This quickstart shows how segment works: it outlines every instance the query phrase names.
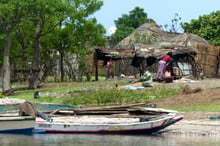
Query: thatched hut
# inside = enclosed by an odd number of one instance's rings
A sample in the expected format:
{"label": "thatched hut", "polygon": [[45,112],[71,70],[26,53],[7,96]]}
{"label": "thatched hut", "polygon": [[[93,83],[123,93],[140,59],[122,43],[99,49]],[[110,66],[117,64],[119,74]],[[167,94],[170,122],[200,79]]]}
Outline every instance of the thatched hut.
{"label": "thatched hut", "polygon": [[[166,32],[161,30],[159,26],[153,23],[147,23],[142,25],[138,28],[130,35],[117,44],[114,48],[127,49],[135,49],[135,56],[132,65],[138,67],[145,66],[144,64],[150,66],[154,64],[158,61],[160,57],[168,52],[173,51],[176,66],[180,68],[184,75],[192,75],[197,78],[201,73],[207,76],[211,76],[219,74],[219,65],[220,47],[215,47],[211,45],[204,39],[196,35],[189,33],[172,33]],[[142,73],[147,67],[142,68]]]}
{"label": "thatched hut", "polygon": [[130,75],[143,74],[147,70],[153,73],[155,73],[157,69],[157,63],[162,56],[168,52],[173,52],[173,66],[177,68],[181,71],[182,75],[189,75],[198,78],[201,76],[199,75],[211,76],[220,75],[220,47],[216,47],[211,45],[204,39],[196,35],[189,33],[173,33],[162,31],[158,25],[153,23],[147,23],[142,25],[138,28],[131,34],[116,45],[114,49],[104,48],[96,48],[94,58],[96,66],[96,77],[98,74],[98,60],[104,60],[104,62],[111,60],[115,62],[115,68],[114,72],[117,77],[121,74]]}

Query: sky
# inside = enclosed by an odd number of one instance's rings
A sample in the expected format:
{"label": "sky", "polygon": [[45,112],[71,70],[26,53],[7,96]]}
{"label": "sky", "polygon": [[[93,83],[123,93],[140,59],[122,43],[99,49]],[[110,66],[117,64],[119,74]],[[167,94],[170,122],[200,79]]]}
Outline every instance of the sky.
{"label": "sky", "polygon": [[220,0],[103,0],[105,4],[101,7],[102,8],[95,13],[94,12],[94,17],[97,19],[98,23],[102,24],[105,28],[107,32],[106,35],[110,35],[109,32],[109,28],[113,26],[115,26],[114,21],[116,20],[124,14],[129,14],[129,12],[133,10],[137,6],[144,9],[144,12],[147,13],[148,17],[149,18],[153,19],[158,25],[162,25],[163,26],[166,24],[171,24],[171,21],[174,17],[176,12],[182,19],[182,22],[188,22],[188,23],[193,19],[198,19],[200,15],[201,16],[207,14],[209,14],[214,11],[219,10],[220,10]]}

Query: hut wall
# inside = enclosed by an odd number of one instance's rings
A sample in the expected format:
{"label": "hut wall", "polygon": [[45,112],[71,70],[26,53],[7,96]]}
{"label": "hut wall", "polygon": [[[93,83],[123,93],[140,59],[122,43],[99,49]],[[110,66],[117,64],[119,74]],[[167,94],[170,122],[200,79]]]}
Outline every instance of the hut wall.
{"label": "hut wall", "polygon": [[203,71],[203,73],[205,76],[212,77],[217,75],[218,70],[219,66],[218,66],[220,50],[220,47],[212,46],[205,46],[197,44],[195,47],[197,52],[198,52],[198,61],[200,64]]}
{"label": "hut wall", "polygon": [[217,57],[217,63],[216,67],[217,65],[216,71],[216,75],[219,76],[220,76],[220,46],[216,46],[218,47],[214,47],[218,50],[218,54],[215,55],[219,55]]}
{"label": "hut wall", "polygon": [[130,76],[138,74],[139,72],[138,68],[136,68],[132,66],[131,67],[132,58],[126,58],[118,60],[115,62],[115,76],[121,76],[119,75],[123,74],[127,76]]}

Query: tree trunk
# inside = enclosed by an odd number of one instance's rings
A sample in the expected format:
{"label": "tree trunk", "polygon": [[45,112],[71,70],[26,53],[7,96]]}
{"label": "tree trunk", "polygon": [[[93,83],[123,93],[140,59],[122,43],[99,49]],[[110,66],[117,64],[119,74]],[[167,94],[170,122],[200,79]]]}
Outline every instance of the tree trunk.
{"label": "tree trunk", "polygon": [[32,72],[31,77],[29,81],[29,88],[32,89],[36,89],[39,84],[41,80],[42,75],[39,75],[40,71],[40,54],[41,50],[40,41],[40,34],[39,36],[40,30],[40,25],[38,21],[36,21],[35,24],[35,32],[34,53],[33,63],[32,68]]}
{"label": "tree trunk", "polygon": [[3,62],[3,93],[5,94],[9,93],[9,95],[12,91],[11,84],[10,79],[11,81],[10,72],[11,72],[10,69],[10,57],[9,59],[10,54],[11,40],[10,34],[8,33],[7,32],[4,46]]}
{"label": "tree trunk", "polygon": [[60,69],[61,73],[61,82],[65,81],[64,80],[64,64],[63,66],[64,58],[64,54],[62,50],[60,52],[59,50],[60,56],[60,67],[61,71]]}
{"label": "tree trunk", "polygon": [[22,52],[21,50],[23,65],[24,65],[24,69],[27,71],[23,73],[23,78],[26,80],[24,81],[28,81],[28,80],[30,76],[29,77],[30,73],[29,75],[30,68],[30,64],[28,62],[27,46],[25,40],[25,39],[19,30],[17,32],[16,30],[16,35],[19,43],[21,46]]}

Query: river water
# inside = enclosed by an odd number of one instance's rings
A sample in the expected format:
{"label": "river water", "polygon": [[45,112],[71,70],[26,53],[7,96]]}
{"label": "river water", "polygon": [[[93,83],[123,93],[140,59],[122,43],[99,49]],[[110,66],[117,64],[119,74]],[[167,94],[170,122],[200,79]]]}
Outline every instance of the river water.
{"label": "river water", "polygon": [[18,135],[0,134],[0,146],[219,146],[220,144],[220,137],[198,136],[193,136],[173,135],[106,135],[84,134],[45,134],[23,135]]}

